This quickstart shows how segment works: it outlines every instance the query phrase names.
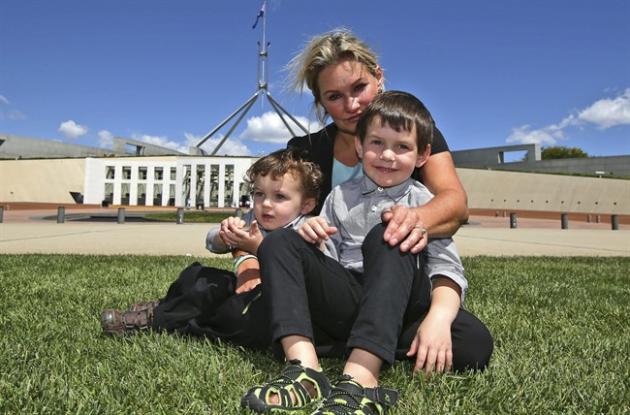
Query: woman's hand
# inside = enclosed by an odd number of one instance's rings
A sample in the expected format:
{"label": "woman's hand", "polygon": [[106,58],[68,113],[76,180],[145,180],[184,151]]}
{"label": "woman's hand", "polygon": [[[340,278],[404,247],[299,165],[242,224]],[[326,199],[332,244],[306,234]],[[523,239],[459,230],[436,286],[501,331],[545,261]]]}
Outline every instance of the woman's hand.
{"label": "woman's hand", "polygon": [[246,251],[252,254],[256,254],[258,248],[263,239],[262,233],[261,233],[256,221],[253,221],[249,229],[245,229],[245,222],[239,218],[235,218],[239,220],[229,221],[233,218],[228,218],[221,223],[221,229],[219,233],[226,245]]}
{"label": "woman's hand", "polygon": [[337,228],[329,225],[323,217],[316,216],[308,219],[302,224],[298,230],[298,234],[306,241],[313,244],[318,244],[328,239],[330,235],[332,235],[337,232]]}
{"label": "woman's hand", "polygon": [[389,209],[385,210],[382,215],[382,220],[388,224],[384,233],[384,241],[391,246],[395,246],[400,242],[400,252],[406,252],[408,251],[414,254],[419,253],[428,244],[428,237],[427,230],[415,209],[399,205],[394,205]]}
{"label": "woman's hand", "polygon": [[417,373],[422,370],[428,375],[433,372],[440,373],[451,370],[453,357],[451,335],[451,319],[440,317],[437,313],[431,314],[430,312],[420,325],[413,341],[407,354],[408,357],[416,355],[416,361],[413,371]]}

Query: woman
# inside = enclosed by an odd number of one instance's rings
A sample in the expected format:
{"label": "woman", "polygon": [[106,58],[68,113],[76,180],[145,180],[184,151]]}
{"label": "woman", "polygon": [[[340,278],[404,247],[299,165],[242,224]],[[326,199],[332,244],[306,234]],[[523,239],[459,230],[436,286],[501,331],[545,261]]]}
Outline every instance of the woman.
{"label": "woman", "polygon": [[[304,149],[323,171],[324,181],[319,207],[334,185],[338,184],[360,173],[360,163],[354,147],[357,122],[365,108],[379,92],[384,91],[384,75],[375,55],[368,46],[347,30],[338,30],[313,38],[304,50],[288,64],[293,71],[295,87],[303,88],[304,83],[312,92],[316,109],[321,120],[328,116],[334,121],[319,132],[290,140],[288,146]],[[466,194],[458,177],[446,142],[440,131],[435,128],[431,156],[422,169],[416,171],[414,178],[420,181],[436,196],[428,205],[414,209],[397,208],[383,216],[388,223],[384,238],[393,246],[402,240],[401,251],[420,252],[426,244],[429,234],[433,237],[452,236],[468,218]],[[417,226],[424,228],[428,233],[410,232]]]}

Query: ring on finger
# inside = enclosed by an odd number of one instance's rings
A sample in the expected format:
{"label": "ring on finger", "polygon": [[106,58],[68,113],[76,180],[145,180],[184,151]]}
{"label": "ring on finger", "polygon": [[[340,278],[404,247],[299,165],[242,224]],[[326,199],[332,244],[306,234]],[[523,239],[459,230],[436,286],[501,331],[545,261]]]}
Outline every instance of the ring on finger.
{"label": "ring on finger", "polygon": [[423,235],[427,234],[427,229],[424,227],[420,225],[416,225],[415,224],[414,229],[418,229],[421,233],[421,235]]}

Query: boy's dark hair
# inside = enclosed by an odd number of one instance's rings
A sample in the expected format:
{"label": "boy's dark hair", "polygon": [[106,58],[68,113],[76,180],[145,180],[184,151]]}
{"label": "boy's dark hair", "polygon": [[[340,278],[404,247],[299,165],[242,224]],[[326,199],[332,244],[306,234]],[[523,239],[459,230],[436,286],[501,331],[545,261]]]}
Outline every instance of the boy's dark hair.
{"label": "boy's dark hair", "polygon": [[303,197],[318,199],[323,180],[323,176],[318,165],[305,159],[302,155],[302,151],[291,149],[283,149],[271,153],[258,159],[255,163],[250,166],[246,173],[245,179],[249,184],[251,188],[259,175],[264,177],[270,174],[271,178],[275,180],[283,176],[287,173],[291,173],[299,182]]}
{"label": "boy's dark hair", "polygon": [[361,141],[365,139],[369,125],[376,118],[378,118],[381,126],[388,126],[398,132],[402,130],[409,132],[415,127],[417,145],[420,152],[425,150],[427,145],[432,144],[433,138],[434,122],[430,113],[421,101],[413,95],[402,91],[386,91],[376,96],[368,106],[357,124],[357,133]]}

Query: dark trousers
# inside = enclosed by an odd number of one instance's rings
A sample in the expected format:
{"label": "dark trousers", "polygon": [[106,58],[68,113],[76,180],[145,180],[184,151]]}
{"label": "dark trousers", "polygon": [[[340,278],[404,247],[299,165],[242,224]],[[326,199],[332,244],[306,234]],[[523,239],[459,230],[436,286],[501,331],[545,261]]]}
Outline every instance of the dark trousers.
{"label": "dark trousers", "polygon": [[154,312],[153,329],[226,341],[241,346],[257,349],[269,348],[270,341],[267,314],[262,303],[260,286],[246,293],[235,294],[235,275],[230,271],[204,266],[198,263],[194,263],[182,271],[177,280],[171,284],[165,297],[161,299]]}
{"label": "dark trousers", "polygon": [[[344,356],[350,349],[359,348],[369,351],[390,364],[397,358],[404,358],[420,324],[430,307],[431,283],[418,264],[418,256],[400,252],[399,247],[389,247],[383,240],[384,225],[378,225],[369,232],[363,244],[364,272],[360,274],[347,271],[336,261],[326,256],[314,246],[306,242],[293,230],[279,229],[267,235],[258,251],[261,266],[263,297],[270,314],[272,342],[290,335],[300,335],[312,339],[320,356]],[[455,370],[486,367],[492,352],[492,339],[486,327],[476,318],[462,308],[452,326],[452,335]]]}

